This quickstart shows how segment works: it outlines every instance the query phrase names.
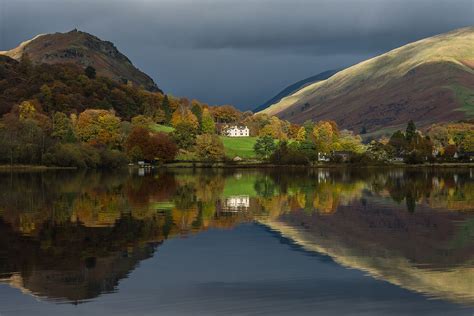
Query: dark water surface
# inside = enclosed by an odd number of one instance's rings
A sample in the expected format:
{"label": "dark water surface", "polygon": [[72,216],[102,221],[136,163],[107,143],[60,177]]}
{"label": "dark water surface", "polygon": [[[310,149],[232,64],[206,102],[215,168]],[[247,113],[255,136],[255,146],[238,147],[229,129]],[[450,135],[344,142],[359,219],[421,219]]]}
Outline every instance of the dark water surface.
{"label": "dark water surface", "polygon": [[385,169],[329,170],[320,169],[308,171],[280,170],[178,170],[158,171],[140,176],[136,170],[109,173],[87,172],[0,173],[0,315],[347,315],[474,315],[474,169],[424,170]]}

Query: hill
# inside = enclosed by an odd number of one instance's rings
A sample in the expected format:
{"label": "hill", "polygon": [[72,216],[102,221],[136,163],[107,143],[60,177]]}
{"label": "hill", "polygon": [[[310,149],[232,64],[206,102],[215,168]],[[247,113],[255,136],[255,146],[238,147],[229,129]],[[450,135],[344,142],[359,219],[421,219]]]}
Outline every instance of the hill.
{"label": "hill", "polygon": [[305,87],[310,84],[323,80],[326,80],[335,74],[340,70],[329,70],[299,81],[285,88],[276,95],[269,100],[259,106],[255,108],[254,112],[262,111],[272,105],[278,102],[285,97],[286,97]]}
{"label": "hill", "polygon": [[130,60],[117,49],[112,42],[105,41],[85,32],[74,30],[66,33],[59,33],[39,35],[30,40],[24,42],[12,50],[0,52],[0,54],[8,56],[16,60],[20,60],[26,53],[33,63],[38,64],[44,63],[48,64],[71,63],[84,68],[91,66],[96,69],[97,74],[121,83],[131,83],[153,92],[161,91],[153,80],[153,79],[135,67]]}
{"label": "hill", "polygon": [[286,97],[261,112],[302,124],[305,120],[317,120],[328,119],[335,120],[341,127],[359,131],[364,127],[370,132],[387,130],[404,126],[409,119],[414,120],[420,128],[435,123],[466,119],[474,116],[474,27],[468,27],[418,41],[401,47],[343,70],[326,80],[311,84]]}
{"label": "hill", "polygon": [[102,109],[113,109],[124,119],[128,120],[150,108],[155,109],[160,107],[164,95],[157,92],[150,92],[137,87],[119,83],[106,77],[98,76],[94,78],[88,78],[83,68],[73,63],[55,64],[33,64],[24,60],[19,62],[7,56],[0,55],[0,116],[11,111],[14,106],[26,100],[34,101],[45,113],[50,114],[58,111],[66,113],[79,113],[89,108]]}

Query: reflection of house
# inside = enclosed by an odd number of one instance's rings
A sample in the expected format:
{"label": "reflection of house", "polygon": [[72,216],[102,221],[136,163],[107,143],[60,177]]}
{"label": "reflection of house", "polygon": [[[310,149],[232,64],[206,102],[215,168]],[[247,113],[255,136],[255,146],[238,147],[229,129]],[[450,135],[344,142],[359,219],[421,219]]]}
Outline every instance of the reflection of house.
{"label": "reflection of house", "polygon": [[231,137],[248,137],[249,135],[249,128],[246,126],[232,126],[230,127],[225,127],[224,130],[224,135]]}
{"label": "reflection of house", "polygon": [[247,210],[250,206],[250,197],[247,195],[243,195],[239,196],[231,196],[225,199],[225,210],[232,211]]}

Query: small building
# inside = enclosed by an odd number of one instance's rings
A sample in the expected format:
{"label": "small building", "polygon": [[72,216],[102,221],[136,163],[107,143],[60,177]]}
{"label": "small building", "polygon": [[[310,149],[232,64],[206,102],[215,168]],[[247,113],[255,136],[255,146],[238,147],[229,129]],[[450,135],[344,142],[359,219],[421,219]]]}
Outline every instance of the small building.
{"label": "small building", "polygon": [[463,159],[471,162],[474,162],[474,152],[464,152],[461,156]]}
{"label": "small building", "polygon": [[318,152],[318,162],[329,162],[330,160],[328,156],[324,153],[320,152]]}
{"label": "small building", "polygon": [[394,163],[403,163],[405,159],[403,158],[405,157],[400,156],[396,156],[394,157],[390,160],[390,161]]}
{"label": "small building", "polygon": [[228,127],[225,127],[224,130],[224,135],[231,137],[248,137],[250,136],[250,132],[248,127],[246,126],[232,126]]}
{"label": "small building", "polygon": [[333,157],[337,159],[340,159],[340,161],[346,162],[350,160],[354,153],[351,151],[334,151],[333,153]]}

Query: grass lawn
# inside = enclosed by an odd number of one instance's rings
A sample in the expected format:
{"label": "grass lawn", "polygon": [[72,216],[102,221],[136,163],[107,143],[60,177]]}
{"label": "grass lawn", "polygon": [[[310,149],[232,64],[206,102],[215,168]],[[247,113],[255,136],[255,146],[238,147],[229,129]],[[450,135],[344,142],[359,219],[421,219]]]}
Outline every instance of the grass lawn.
{"label": "grass lawn", "polygon": [[169,133],[175,130],[174,129],[173,127],[172,127],[159,124],[153,124],[149,127],[152,132],[160,132]]}
{"label": "grass lawn", "polygon": [[230,158],[234,158],[234,157],[238,156],[242,158],[255,158],[256,156],[253,148],[257,138],[255,137],[230,137],[220,136],[223,142],[225,150],[225,154]]}

